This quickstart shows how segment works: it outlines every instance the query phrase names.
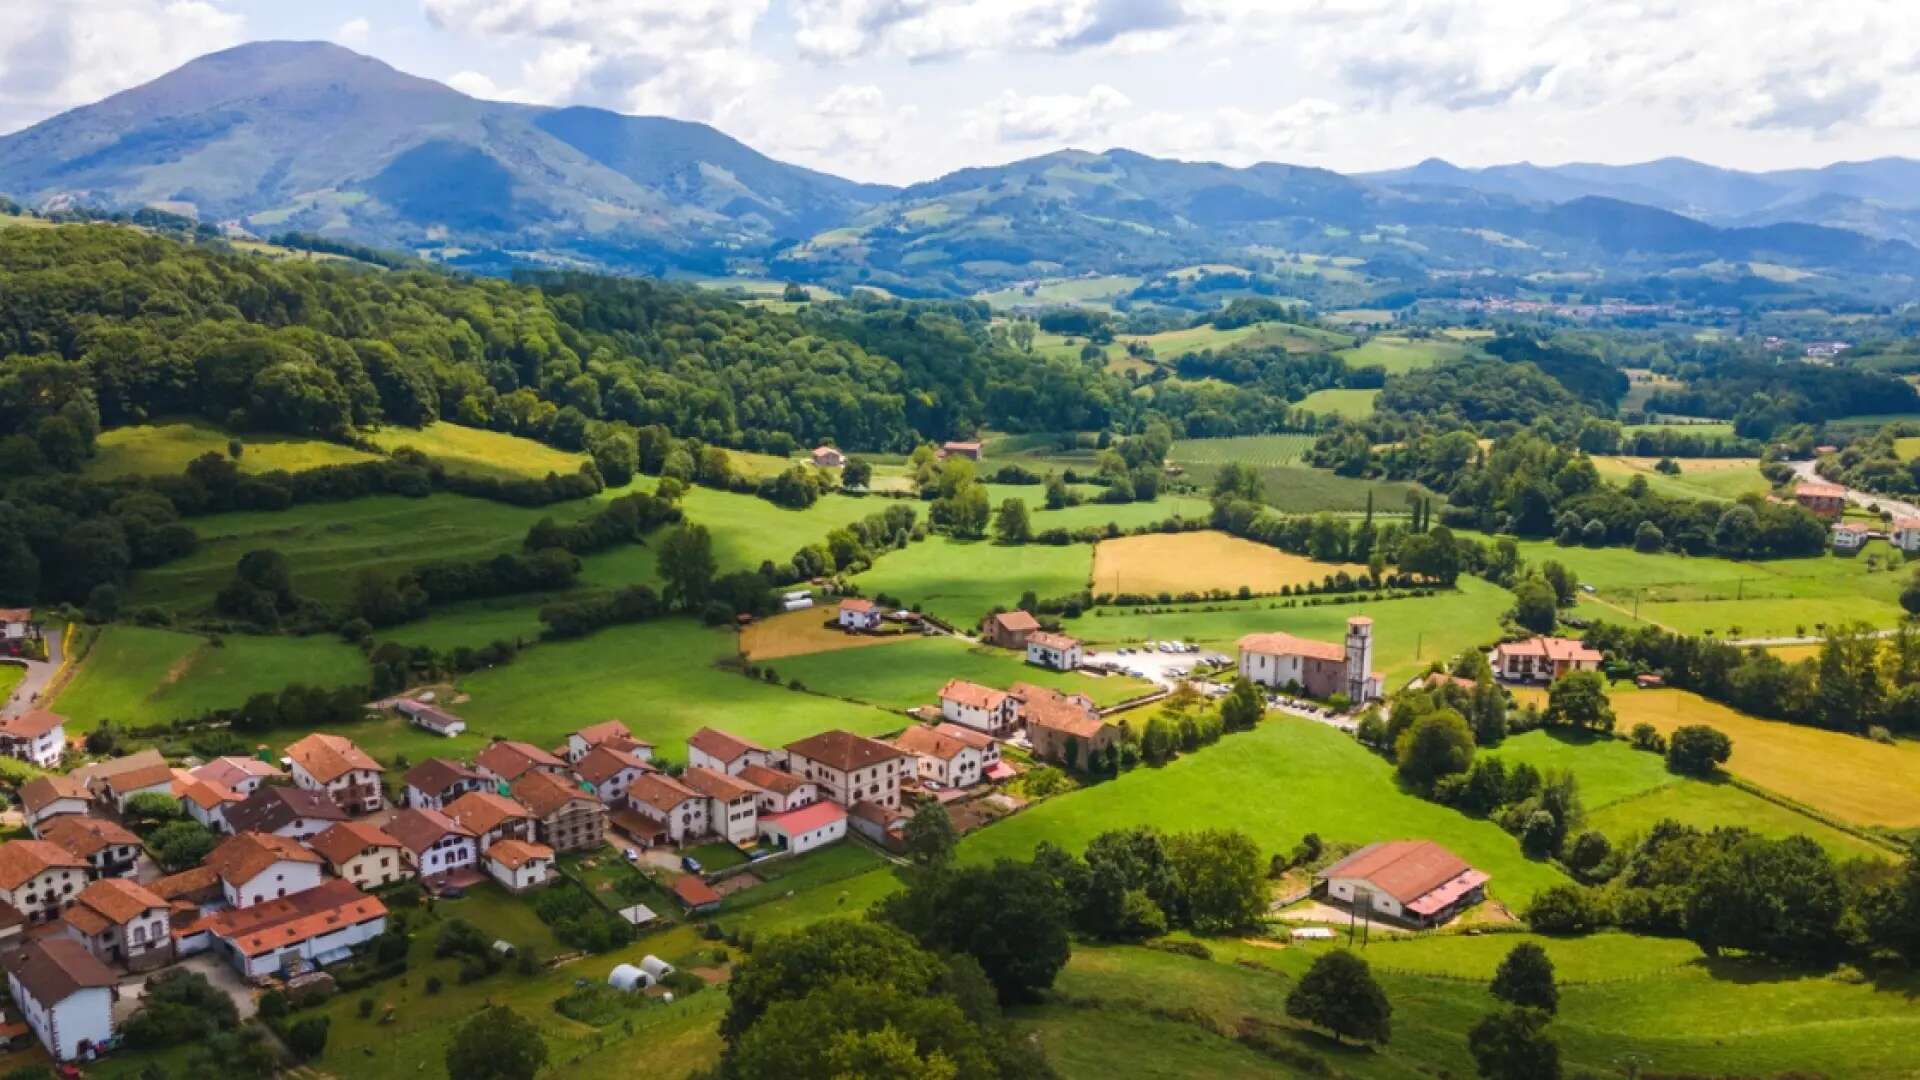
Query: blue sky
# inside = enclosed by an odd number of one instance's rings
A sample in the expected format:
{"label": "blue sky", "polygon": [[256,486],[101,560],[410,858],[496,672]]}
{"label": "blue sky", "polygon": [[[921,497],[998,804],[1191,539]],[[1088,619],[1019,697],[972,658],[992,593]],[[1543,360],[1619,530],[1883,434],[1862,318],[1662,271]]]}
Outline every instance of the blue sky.
{"label": "blue sky", "polygon": [[1409,164],[1432,155],[1475,166],[1515,160],[1628,162],[1675,154],[1751,169],[1920,152],[1920,4],[1909,0],[1263,0],[9,0],[0,29],[0,130],[12,130],[151,78],[201,53],[252,39],[330,39],[476,95],[550,104],[584,104],[709,122],[775,156],[861,179],[904,182],[1062,148],[1125,146],[1149,153],[1243,164],[1270,159],[1353,171]]}

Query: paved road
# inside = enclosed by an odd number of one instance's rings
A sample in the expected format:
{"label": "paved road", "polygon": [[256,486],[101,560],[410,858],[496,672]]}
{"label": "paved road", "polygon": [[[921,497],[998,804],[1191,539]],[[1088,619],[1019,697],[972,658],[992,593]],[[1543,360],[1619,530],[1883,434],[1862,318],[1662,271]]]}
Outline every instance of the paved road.
{"label": "paved road", "polygon": [[[1920,506],[1890,497],[1856,489],[1844,488],[1846,500],[1862,508],[1872,507],[1899,517],[1920,517]],[[1825,483],[1833,483],[1818,475],[1815,461],[1790,462],[1790,467],[1800,479]]]}
{"label": "paved road", "polygon": [[63,654],[63,643],[59,633],[48,636],[49,658],[46,662],[28,661],[23,665],[27,668],[27,674],[8,701],[0,705],[0,716],[9,716],[25,712],[35,706],[37,700],[60,667]]}

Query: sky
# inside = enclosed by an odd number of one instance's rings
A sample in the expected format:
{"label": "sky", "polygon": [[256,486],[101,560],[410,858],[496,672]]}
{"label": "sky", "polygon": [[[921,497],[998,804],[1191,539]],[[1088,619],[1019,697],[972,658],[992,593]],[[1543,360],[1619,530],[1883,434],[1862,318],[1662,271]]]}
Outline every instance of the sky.
{"label": "sky", "polygon": [[1403,166],[1436,156],[1470,167],[1516,161],[1625,163],[1675,155],[1750,170],[1920,153],[1920,0],[1086,0],[8,0],[0,29],[0,131],[10,131],[145,81],[203,53],[256,39],[330,40],[481,97],[545,104],[579,104],[707,122],[775,157],[857,179],[901,184],[1061,149],[1125,147],[1150,154],[1241,165],[1273,160],[1352,172]]}

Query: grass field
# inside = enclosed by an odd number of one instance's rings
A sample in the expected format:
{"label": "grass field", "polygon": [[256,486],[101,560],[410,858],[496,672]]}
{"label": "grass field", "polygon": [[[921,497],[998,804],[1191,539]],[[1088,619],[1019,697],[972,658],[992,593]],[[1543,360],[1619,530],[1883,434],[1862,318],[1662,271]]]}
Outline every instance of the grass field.
{"label": "grass field", "polygon": [[1907,436],[1894,439],[1894,449],[1896,454],[1901,461],[1911,461],[1920,457],[1920,436]]}
{"label": "grass field", "polygon": [[[1031,590],[1041,597],[1057,597],[1085,590],[1092,564],[1092,544],[1058,546],[1031,544],[1018,547],[1000,547],[984,541],[959,541],[936,535],[924,542],[884,556],[856,579],[865,596],[890,595],[965,628],[973,626],[995,605],[1014,606],[1024,591]],[[1041,527],[1042,515],[1035,515],[1036,527]]]}
{"label": "grass field", "polygon": [[1379,390],[1325,389],[1311,393],[1296,404],[1298,408],[1319,414],[1330,414],[1357,419],[1369,416],[1374,412]]}
{"label": "grass field", "polygon": [[1681,473],[1670,476],[1655,469],[1658,459],[1617,456],[1598,456],[1591,459],[1602,478],[1623,485],[1636,476],[1644,478],[1651,492],[1669,497],[1729,501],[1748,494],[1765,495],[1772,488],[1760,472],[1757,459],[1744,458],[1680,459]]}
{"label": "grass field", "polygon": [[1577,778],[1583,802],[1588,809],[1604,806],[1662,786],[1675,778],[1666,771],[1662,755],[1633,750],[1625,740],[1580,735],[1557,731],[1538,730],[1509,738],[1496,747],[1479,751],[1480,756],[1500,757],[1509,767],[1524,762],[1543,772],[1553,769],[1571,770]]}
{"label": "grass field", "polygon": [[410,447],[438,460],[450,471],[472,475],[508,478],[542,478],[550,473],[571,474],[586,460],[585,455],[558,450],[526,438],[438,421],[422,429],[387,428],[368,436],[374,444],[389,451]]}
{"label": "grass field", "polygon": [[1342,350],[1339,354],[1349,367],[1377,366],[1385,368],[1391,376],[1470,356],[1482,355],[1480,350],[1472,344],[1446,338],[1409,338],[1398,335],[1376,335],[1353,349]]}
{"label": "grass field", "polygon": [[1118,338],[1115,349],[1122,352],[1127,342],[1141,342],[1152,348],[1159,360],[1172,360],[1184,354],[1209,349],[1215,350],[1238,345],[1281,345],[1293,352],[1314,352],[1340,348],[1351,344],[1352,337],[1334,332],[1284,323],[1259,323],[1224,331],[1208,325],[1164,332],[1152,335],[1124,335]]}
{"label": "grass field", "polygon": [[[217,427],[195,419],[122,427],[102,432],[97,440],[95,456],[85,464],[83,475],[101,480],[126,475],[181,474],[190,462],[210,452],[228,458],[230,435]],[[260,434],[243,435],[243,453],[236,463],[243,472],[299,471],[328,465],[349,464],[373,459],[373,455],[354,448],[316,439]]]}
{"label": "grass field", "polygon": [[879,651],[856,649],[788,657],[773,663],[782,681],[798,678],[808,690],[896,710],[937,703],[938,690],[950,679],[963,679],[1002,689],[1019,680],[1086,695],[1102,705],[1111,705],[1152,692],[1153,686],[1137,679],[1054,672],[1025,664],[1023,653],[985,646],[971,647],[949,636],[917,637]]}
{"label": "grass field", "polygon": [[1613,697],[1618,729],[1625,730],[1640,722],[1649,722],[1666,734],[1682,724],[1708,724],[1727,734],[1735,744],[1726,770],[1753,783],[1855,825],[1910,829],[1920,825],[1920,744],[1906,739],[1890,745],[1812,727],[1755,718],[1681,690],[1620,690]]}
{"label": "grass field", "polygon": [[1262,479],[1265,502],[1284,512],[1296,513],[1364,511],[1370,493],[1377,512],[1399,512],[1405,509],[1407,494],[1418,489],[1406,483],[1348,478],[1302,464],[1300,460],[1316,439],[1312,435],[1279,434],[1182,440],[1175,442],[1168,459],[1188,469],[1188,479],[1204,490],[1210,487],[1219,465],[1236,462],[1256,467]]}
{"label": "grass field", "polygon": [[1490,822],[1472,819],[1400,790],[1389,763],[1364,749],[1348,735],[1312,721],[1280,717],[1160,768],[1138,768],[1113,780],[1041,803],[965,838],[960,849],[968,861],[1027,856],[1044,839],[1077,851],[1093,836],[1110,829],[1150,824],[1170,832],[1209,827],[1232,827],[1246,830],[1268,854],[1288,851],[1306,831],[1318,832],[1324,840],[1360,844],[1387,839],[1422,838],[1437,840],[1492,876],[1491,893],[1511,906],[1522,906],[1537,890],[1564,880],[1550,865],[1525,859],[1515,839]]}
{"label": "grass field", "polygon": [[201,636],[127,625],[107,626],[53,706],[79,731],[91,730],[106,719],[123,724],[146,724],[196,716],[209,709],[241,706],[254,693],[277,691],[292,681],[325,688],[366,683],[369,669],[358,650],[334,637],[293,638],[227,635],[217,647]]}
{"label": "grass field", "polygon": [[1139,287],[1144,279],[1131,275],[1102,275],[1098,276],[1050,279],[1033,282],[1030,286],[1011,287],[978,293],[975,298],[985,301],[996,310],[1012,310],[1067,305],[1096,306]]}
{"label": "grass field", "polygon": [[1375,619],[1375,666],[1390,691],[1399,688],[1434,661],[1449,659],[1467,648],[1488,645],[1499,637],[1499,619],[1512,603],[1509,593],[1477,579],[1462,578],[1458,592],[1427,597],[1279,608],[1271,601],[1217,604],[1157,614],[1124,608],[1103,608],[1066,624],[1069,633],[1089,642],[1115,644],[1167,639],[1195,642],[1229,652],[1240,637],[1253,632],[1282,631],[1330,642],[1343,641],[1347,619],[1364,614]]}
{"label": "grass field", "polygon": [[1133,536],[1104,541],[1096,546],[1093,568],[1093,584],[1096,592],[1156,595],[1163,593],[1205,592],[1216,589],[1232,591],[1244,586],[1258,593],[1277,592],[1283,587],[1319,582],[1334,573],[1365,574],[1366,567],[1355,564],[1322,563],[1218,531]]}
{"label": "grass field", "polygon": [[1187,465],[1238,463],[1260,467],[1279,466],[1297,464],[1316,441],[1316,436],[1303,434],[1272,434],[1264,435],[1179,440],[1175,442],[1168,455],[1169,460]]}
{"label": "grass field", "polygon": [[0,664],[0,702],[4,702],[10,699],[17,688],[24,680],[27,668],[16,664]]}
{"label": "grass field", "polygon": [[[749,661],[760,662],[821,652],[862,649],[903,643],[919,635],[875,635],[846,633],[834,624],[836,605],[833,597],[822,597],[815,607],[763,618],[742,629],[739,639],[741,655]],[[888,658],[867,658],[869,662],[885,662]]]}
{"label": "grass field", "polygon": [[1870,857],[1882,859],[1892,858],[1890,850],[1728,783],[1710,783],[1669,777],[1667,783],[1604,805],[1588,802],[1587,827],[1599,830],[1618,845],[1645,834],[1661,820],[1669,819],[1701,829],[1739,825],[1767,837],[1803,835],[1816,841],[1836,858]]}

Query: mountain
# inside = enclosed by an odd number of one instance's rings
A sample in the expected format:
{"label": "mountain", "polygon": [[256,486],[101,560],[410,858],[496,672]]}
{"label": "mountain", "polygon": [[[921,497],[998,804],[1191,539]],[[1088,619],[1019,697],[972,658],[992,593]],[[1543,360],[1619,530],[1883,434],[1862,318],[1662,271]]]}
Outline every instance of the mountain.
{"label": "mountain", "polygon": [[481,101],[329,43],[270,42],[247,45],[200,58],[161,78],[0,139],[0,190],[31,206],[77,203],[124,209],[152,205],[264,234],[299,229],[420,251],[532,250],[557,261],[639,266],[722,265],[725,253],[760,249],[813,234],[890,195],[891,189],[847,181],[773,160],[705,125],[579,108],[554,109]]}

